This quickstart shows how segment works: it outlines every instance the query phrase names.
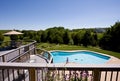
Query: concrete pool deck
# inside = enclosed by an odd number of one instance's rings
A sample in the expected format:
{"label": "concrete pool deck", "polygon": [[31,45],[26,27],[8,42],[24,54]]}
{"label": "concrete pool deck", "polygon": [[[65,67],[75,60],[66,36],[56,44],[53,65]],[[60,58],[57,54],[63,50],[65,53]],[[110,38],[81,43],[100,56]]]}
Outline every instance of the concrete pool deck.
{"label": "concrete pool deck", "polygon": [[120,59],[112,56],[110,56],[110,59],[105,63],[108,64],[120,64]]}

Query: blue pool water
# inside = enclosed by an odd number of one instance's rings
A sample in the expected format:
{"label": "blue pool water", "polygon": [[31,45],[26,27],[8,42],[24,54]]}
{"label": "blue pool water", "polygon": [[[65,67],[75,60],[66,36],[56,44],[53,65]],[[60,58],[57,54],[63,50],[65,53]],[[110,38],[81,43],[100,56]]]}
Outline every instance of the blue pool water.
{"label": "blue pool water", "polygon": [[68,62],[73,62],[83,64],[103,64],[107,62],[110,58],[110,57],[99,54],[94,52],[84,51],[69,52],[59,51],[55,51],[51,52],[51,53],[53,57],[53,63],[65,63],[68,59]]}

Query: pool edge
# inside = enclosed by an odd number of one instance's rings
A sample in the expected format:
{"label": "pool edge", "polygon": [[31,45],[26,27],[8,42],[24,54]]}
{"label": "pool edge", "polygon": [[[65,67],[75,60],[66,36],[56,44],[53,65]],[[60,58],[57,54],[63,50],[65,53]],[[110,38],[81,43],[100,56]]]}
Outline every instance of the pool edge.
{"label": "pool edge", "polygon": [[80,51],[85,51],[97,53],[101,55],[102,55],[110,57],[109,60],[104,64],[120,64],[120,59],[116,57],[106,54],[102,53],[89,50],[52,50],[48,52],[56,51],[60,51],[69,52],[73,52],[77,51],[75,52]]}

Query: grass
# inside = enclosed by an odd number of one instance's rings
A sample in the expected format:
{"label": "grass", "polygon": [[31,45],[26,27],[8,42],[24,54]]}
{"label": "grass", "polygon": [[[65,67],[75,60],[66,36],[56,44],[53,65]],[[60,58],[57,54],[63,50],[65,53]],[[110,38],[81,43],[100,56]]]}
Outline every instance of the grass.
{"label": "grass", "polygon": [[100,39],[103,37],[103,33],[98,33],[97,35],[99,40]]}
{"label": "grass", "polygon": [[10,41],[10,37],[8,36],[4,36],[4,42],[9,41]]}
{"label": "grass", "polygon": [[43,43],[39,43],[38,45],[37,43],[37,48],[41,48],[49,51],[52,50],[88,50],[97,52],[106,54],[114,56],[118,58],[120,58],[120,53],[106,50],[101,49],[97,47],[93,47],[89,46],[90,47],[79,46],[73,45],[69,45],[59,44],[61,45],[57,44]]}

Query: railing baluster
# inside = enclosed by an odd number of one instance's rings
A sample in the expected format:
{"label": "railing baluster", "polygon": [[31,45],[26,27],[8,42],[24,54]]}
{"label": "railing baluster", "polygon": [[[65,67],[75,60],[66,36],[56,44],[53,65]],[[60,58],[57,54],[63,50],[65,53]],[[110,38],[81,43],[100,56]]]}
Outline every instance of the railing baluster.
{"label": "railing baluster", "polygon": [[36,81],[36,77],[35,68],[30,68],[29,71],[29,77],[30,81]]}
{"label": "railing baluster", "polygon": [[[45,77],[44,80],[47,81],[46,71],[44,73]],[[46,69],[45,67],[44,70],[46,70]]]}
{"label": "railing baluster", "polygon": [[23,73],[24,77],[23,80],[25,81],[25,77],[26,79],[25,74],[24,70],[26,69],[23,69]]}
{"label": "railing baluster", "polygon": [[36,70],[37,74],[37,81],[38,81],[39,77],[38,79],[39,76],[38,73],[39,75],[38,69],[39,71],[38,67]]}
{"label": "railing baluster", "polygon": [[14,81],[15,78],[14,69],[12,69],[13,79]]}
{"label": "railing baluster", "polygon": [[58,69],[58,81],[60,78],[60,73]]}
{"label": "railing baluster", "polygon": [[107,71],[105,71],[105,81],[106,81],[107,75]]}
{"label": "railing baluster", "polygon": [[99,81],[101,80],[101,74],[102,72],[100,70],[99,74],[100,72]]}
{"label": "railing baluster", "polygon": [[94,69],[93,72],[93,81],[99,81],[100,77],[100,74],[99,69]]}
{"label": "railing baluster", "polygon": [[42,77],[42,81],[44,81],[43,76],[43,67],[41,70],[42,74],[41,79]]}
{"label": "railing baluster", "polygon": [[117,71],[116,78],[116,80],[114,81],[118,81],[118,77],[119,71]]}
{"label": "railing baluster", "polygon": [[19,76],[20,72],[19,74],[19,68],[17,71],[18,78]]}
{"label": "railing baluster", "polygon": [[80,81],[82,79],[82,75],[81,72],[82,74],[82,69],[80,69],[80,74],[79,72]]}
{"label": "railing baluster", "polygon": [[65,74],[65,68],[63,71],[64,75],[63,73],[64,79],[64,81],[66,81],[65,77],[66,79]]}
{"label": "railing baluster", "polygon": [[92,69],[91,77],[91,81],[93,81],[94,74]]}
{"label": "railing baluster", "polygon": [[112,81],[113,74],[113,70],[111,73],[110,80],[111,81]]}
{"label": "railing baluster", "polygon": [[36,69],[37,73],[36,77],[37,75],[37,81],[40,81],[41,77],[41,72],[39,68]]}
{"label": "railing baluster", "polygon": [[10,69],[7,69],[8,81],[10,81],[9,70]]}
{"label": "railing baluster", "polygon": [[69,81],[70,81],[71,74],[71,70],[69,70]]}
{"label": "railing baluster", "polygon": [[4,69],[2,69],[2,77],[3,81],[5,80],[4,75]]}
{"label": "railing baluster", "polygon": [[76,77],[76,69],[74,72],[75,74],[75,78],[74,76],[75,80],[76,81],[77,80]]}

